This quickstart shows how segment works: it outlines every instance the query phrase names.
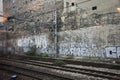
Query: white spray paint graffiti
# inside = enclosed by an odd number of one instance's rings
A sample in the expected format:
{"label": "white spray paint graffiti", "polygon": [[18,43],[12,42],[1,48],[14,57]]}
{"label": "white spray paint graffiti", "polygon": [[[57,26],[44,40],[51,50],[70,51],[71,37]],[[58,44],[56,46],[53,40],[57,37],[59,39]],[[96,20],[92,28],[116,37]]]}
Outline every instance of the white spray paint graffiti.
{"label": "white spray paint graffiti", "polygon": [[106,57],[113,58],[120,58],[120,47],[118,46],[109,46],[105,48],[106,52]]}
{"label": "white spray paint graffiti", "polygon": [[45,49],[47,47],[48,43],[46,35],[44,35],[36,36],[38,35],[34,36],[35,40],[35,44],[37,48],[44,48]]}
{"label": "white spray paint graffiti", "polygon": [[34,35],[36,36],[32,36],[23,38],[17,40],[17,44],[19,47],[23,47],[25,53],[26,52],[29,50],[30,46],[31,47],[35,45],[37,47],[35,48],[40,48],[42,52],[43,51],[44,52],[48,45],[48,43],[47,36],[45,35]]}
{"label": "white spray paint graffiti", "polygon": [[67,43],[69,44],[65,43],[67,44],[60,44],[60,48],[59,52],[63,54],[74,54],[76,56],[87,56],[91,54],[87,54],[91,52],[90,50],[93,49],[91,50],[95,49],[94,46],[95,48],[95,44],[91,44],[91,47],[89,44],[89,46],[83,43]]}
{"label": "white spray paint graffiti", "polygon": [[120,58],[120,47],[117,47],[117,50],[118,58]]}
{"label": "white spray paint graffiti", "polygon": [[30,43],[28,42],[32,39],[28,38],[20,38],[22,39],[18,39],[17,43],[19,47],[28,47]]}

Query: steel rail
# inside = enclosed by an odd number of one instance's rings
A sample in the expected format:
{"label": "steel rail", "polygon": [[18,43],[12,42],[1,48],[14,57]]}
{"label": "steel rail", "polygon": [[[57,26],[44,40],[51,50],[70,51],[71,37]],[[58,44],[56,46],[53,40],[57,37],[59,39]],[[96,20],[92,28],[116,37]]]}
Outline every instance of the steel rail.
{"label": "steel rail", "polygon": [[87,69],[73,67],[67,66],[60,66],[62,67],[55,66],[52,64],[42,62],[28,61],[14,60],[15,59],[11,60],[13,59],[10,60],[9,58],[9,61],[14,61],[19,63],[30,64],[32,65],[45,67],[55,69],[66,71],[73,72],[73,73],[77,73],[84,74],[92,76],[106,78],[115,80],[119,80],[120,79],[119,75],[120,77],[120,74],[118,74],[107,72],[95,70]]}
{"label": "steel rail", "polygon": [[[16,72],[16,73],[24,75],[30,77],[35,78],[33,79],[44,80],[42,78],[37,75],[38,74],[46,75],[49,76],[57,78],[60,78],[62,80],[73,80],[73,79],[61,76],[62,75],[55,75],[43,72],[39,71],[38,69],[30,68],[24,66],[22,66],[26,64],[20,65],[18,65],[14,64],[14,65],[7,63],[9,64],[3,63],[5,62],[0,62],[0,66],[3,68],[0,69],[3,69],[4,71],[4,69],[9,71]],[[35,76],[34,73],[37,73]],[[4,67],[2,67],[2,66],[3,66]],[[26,71],[28,72],[25,72]]]}
{"label": "steel rail", "polygon": [[[103,68],[113,69],[120,70],[120,65],[116,64],[102,63],[92,62],[82,61],[74,60],[60,59],[61,60],[65,62],[67,64],[81,65],[84,66],[90,66],[94,67]],[[54,61],[59,59],[51,58],[44,58],[32,56],[28,56],[18,55],[12,55],[11,57],[14,57],[15,56],[16,59],[16,57],[20,59],[34,60],[38,60],[46,62],[54,62]],[[104,65],[104,66],[103,67],[103,65]]]}

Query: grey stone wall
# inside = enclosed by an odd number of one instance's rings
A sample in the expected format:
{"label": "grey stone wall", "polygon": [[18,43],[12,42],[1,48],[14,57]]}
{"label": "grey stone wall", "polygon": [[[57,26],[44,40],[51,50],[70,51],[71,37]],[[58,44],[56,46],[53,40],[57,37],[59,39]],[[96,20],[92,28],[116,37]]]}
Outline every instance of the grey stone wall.
{"label": "grey stone wall", "polygon": [[[50,31],[54,31],[53,30],[54,12],[55,8],[58,9],[62,7],[62,1],[58,0],[56,2],[53,0],[22,0],[24,1],[16,0],[4,0],[4,15],[10,17],[12,16],[15,17],[15,20],[8,21],[10,27],[11,26],[15,30],[19,31],[20,30],[26,30],[30,31],[30,34],[36,34]],[[58,13],[59,14],[63,11],[59,10]]]}
{"label": "grey stone wall", "polygon": [[[98,14],[94,13],[89,15],[85,10],[80,11],[82,12],[77,11],[73,11],[67,14],[65,14],[65,22],[61,22],[62,12],[63,3],[62,2],[59,2],[55,3],[57,5],[57,9],[60,9],[57,11],[58,17],[57,16],[58,34],[58,46],[59,54],[64,54],[64,55],[68,54],[72,54],[75,56],[82,56],[103,57],[107,57],[118,58],[120,55],[120,14],[116,12],[112,12],[104,14]],[[38,54],[41,53],[55,53],[54,44],[54,36],[55,38],[54,31],[54,11],[50,11],[55,8],[54,2],[50,1],[34,0],[25,0],[21,1],[19,0],[15,0],[15,2],[11,0],[4,0],[4,4],[9,4],[4,9],[5,12],[9,12],[5,15],[11,16],[15,15],[16,20],[14,20],[10,22],[8,22],[8,26],[12,26],[14,28],[13,32],[17,32],[14,34],[18,34],[17,39],[11,40],[7,42],[10,43],[14,43],[9,46],[14,48],[15,53],[25,52],[29,50],[32,46],[36,46]],[[21,33],[25,32],[24,33],[24,34]]]}
{"label": "grey stone wall", "polygon": [[[59,32],[59,43],[58,41],[59,49],[59,54],[65,55],[69,54],[73,54],[75,56],[84,57],[82,56],[93,57],[104,57],[119,58],[120,54],[120,38],[119,33],[120,35],[120,25],[102,25],[100,26],[94,26],[86,28],[81,28],[78,30],[70,30]],[[45,33],[43,34],[41,34],[27,37],[20,38],[16,40],[16,46],[23,48],[24,52],[27,50],[29,50],[30,47],[34,45],[36,46],[38,54],[41,53],[47,53],[51,54],[55,52],[54,47],[54,42],[52,43],[50,43],[49,36],[49,34]],[[112,54],[111,52],[112,50]]]}
{"label": "grey stone wall", "polygon": [[[119,46],[120,44],[120,39],[119,41],[120,37],[119,35],[120,33],[120,25],[105,25],[103,26],[96,26],[85,28],[81,28],[78,30],[72,30],[61,32],[59,36],[60,36],[59,41],[60,39],[59,45],[60,43],[60,53],[65,54],[74,54],[76,56],[87,56],[102,57],[106,57],[106,54],[109,54],[108,50],[106,53],[106,48]],[[120,53],[116,53],[119,55]],[[116,52],[119,51],[118,49]],[[119,56],[114,56],[117,57]],[[108,55],[107,57],[109,57]],[[112,37],[109,37],[110,36]]]}

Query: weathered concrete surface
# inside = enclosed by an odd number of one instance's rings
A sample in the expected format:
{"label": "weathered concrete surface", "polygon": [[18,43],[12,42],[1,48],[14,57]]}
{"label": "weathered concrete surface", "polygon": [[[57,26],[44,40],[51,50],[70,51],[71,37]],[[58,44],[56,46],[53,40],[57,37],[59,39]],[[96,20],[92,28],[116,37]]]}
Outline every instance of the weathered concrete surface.
{"label": "weathered concrete surface", "polygon": [[[81,28],[78,30],[71,30],[59,32],[59,53],[62,54],[74,54],[76,56],[85,56],[102,57],[107,57],[118,58],[120,55],[120,25],[105,25],[103,26],[96,26],[85,28]],[[54,43],[50,43],[50,41],[48,37],[48,34],[44,34],[40,35],[37,35],[24,38],[21,38],[17,40],[17,46],[25,48],[24,49],[25,52],[30,46],[35,45],[36,45],[38,53],[54,53]],[[112,53],[109,52],[112,51]]]}
{"label": "weathered concrete surface", "polygon": [[[73,54],[76,56],[91,56],[98,57],[96,56],[103,57],[109,57],[118,58],[120,55],[120,14],[116,12],[116,8],[119,7],[117,2],[119,2],[119,0],[115,0],[114,5],[109,5],[109,7],[108,8],[105,4],[110,4],[114,1],[107,3],[107,0],[104,5],[106,9],[102,11],[108,10],[110,10],[104,14],[102,13],[98,13],[103,9],[102,4],[101,4],[97,7],[101,6],[102,8],[100,8],[99,7],[97,12],[97,10],[93,11],[93,13],[89,14],[87,6],[85,9],[84,8],[79,10],[77,7],[77,10],[75,5],[75,9],[67,13],[63,9],[65,2],[60,1],[58,0],[58,2],[54,3],[54,0],[47,1],[43,0],[22,0],[24,1],[16,0],[12,0],[14,1],[8,0],[4,0],[4,11],[6,16],[14,16],[19,19],[17,20],[12,21],[5,24],[9,27],[11,27],[15,29],[12,31],[19,32],[14,34],[18,34],[17,39],[15,37],[14,40],[8,40],[8,44],[12,45],[7,47],[11,47],[12,48],[8,50],[14,50],[15,53],[20,53],[28,51],[32,46],[36,46],[38,54],[39,53],[53,53],[55,52],[54,47],[54,37],[55,39],[54,30],[55,30],[54,25],[54,15],[55,17],[54,11],[50,11],[54,9],[57,4],[57,9],[60,9],[57,14],[58,18],[58,23],[57,21],[58,27],[58,49],[60,54]],[[91,4],[89,5],[93,5],[92,1],[96,4],[100,3],[94,0],[89,0]],[[22,31],[26,31],[27,34],[22,34],[23,32]],[[110,6],[114,8],[114,11],[113,8],[111,12],[110,7]],[[61,19],[63,16],[64,18],[63,23]],[[104,1],[100,1],[101,3],[104,2]],[[87,5],[88,3],[83,4]],[[80,7],[80,5],[77,6]],[[71,2],[70,5],[72,4]]]}
{"label": "weathered concrete surface", "polygon": [[[120,57],[116,55],[118,54],[119,56],[120,52],[119,54],[120,36],[120,25],[105,25],[103,26],[95,26],[87,28],[82,28],[78,30],[65,31],[60,33],[60,39],[59,37],[60,43],[59,41],[60,45],[60,53],[67,54],[72,54],[80,56],[92,56],[107,57],[105,56],[110,57]],[[110,53],[109,54],[110,49],[113,53],[114,52],[113,54],[109,55]],[[113,48],[118,48],[117,50],[113,51]],[[106,49],[110,48],[109,49],[109,50]],[[107,56],[106,54],[107,52]]]}
{"label": "weathered concrete surface", "polygon": [[3,13],[3,0],[0,0],[0,27],[2,24],[1,22],[4,22],[4,18],[2,17]]}

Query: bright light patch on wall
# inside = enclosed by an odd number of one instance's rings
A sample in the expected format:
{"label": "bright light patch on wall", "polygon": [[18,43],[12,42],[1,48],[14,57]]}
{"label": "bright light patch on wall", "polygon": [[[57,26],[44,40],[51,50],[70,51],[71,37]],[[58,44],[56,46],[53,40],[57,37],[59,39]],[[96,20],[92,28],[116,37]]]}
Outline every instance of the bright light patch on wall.
{"label": "bright light patch on wall", "polygon": [[15,0],[12,0],[13,3],[15,3]]}
{"label": "bright light patch on wall", "polygon": [[0,17],[0,22],[4,22],[8,19],[4,17]]}
{"label": "bright light patch on wall", "polygon": [[120,8],[117,8],[117,11],[120,12]]}

